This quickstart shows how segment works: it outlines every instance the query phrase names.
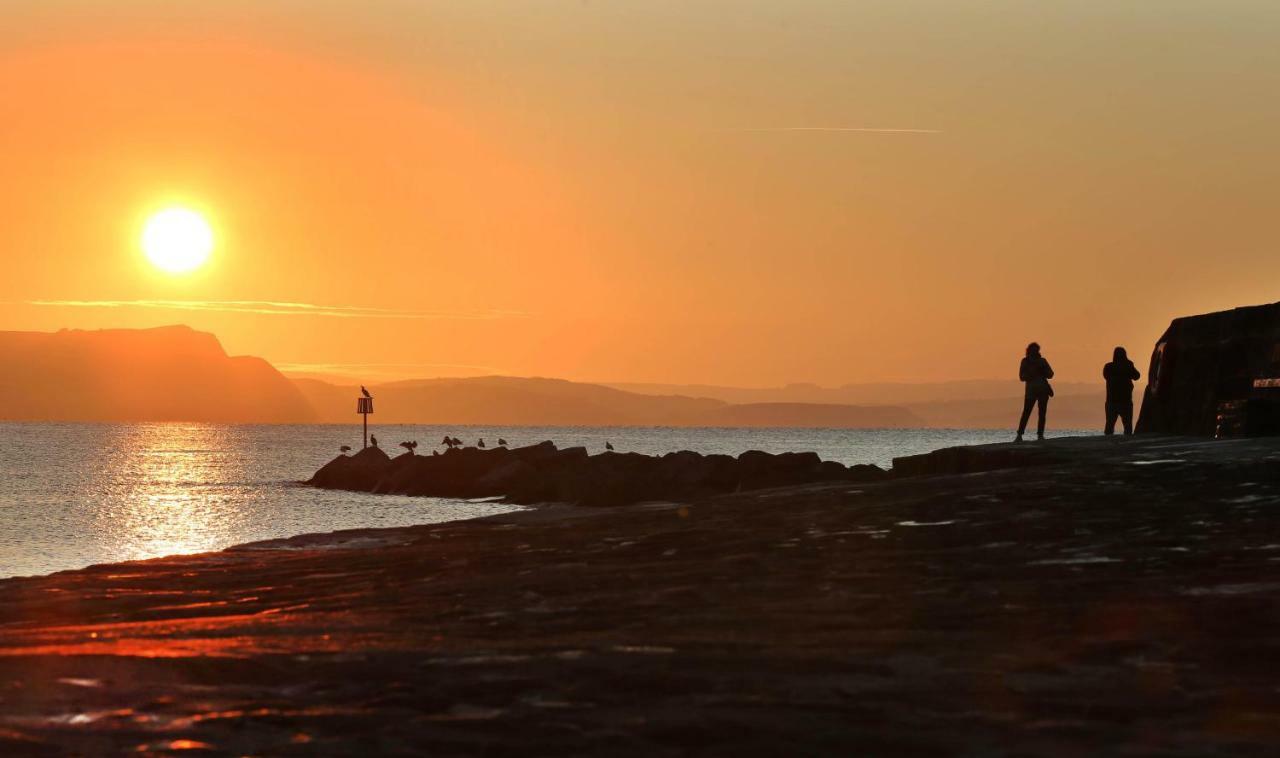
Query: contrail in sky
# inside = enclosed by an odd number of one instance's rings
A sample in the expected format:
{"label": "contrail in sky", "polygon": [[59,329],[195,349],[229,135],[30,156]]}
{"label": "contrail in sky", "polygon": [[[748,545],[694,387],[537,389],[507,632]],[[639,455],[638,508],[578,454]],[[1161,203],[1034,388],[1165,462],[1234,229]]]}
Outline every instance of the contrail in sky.
{"label": "contrail in sky", "polygon": [[30,300],[26,304],[36,306],[86,308],[124,308],[295,316],[313,316],[342,318],[444,320],[486,320],[506,318],[524,318],[533,315],[525,312],[505,310],[482,310],[465,312],[425,311],[349,306],[322,305],[306,303],[248,300]]}
{"label": "contrail in sky", "polygon": [[732,129],[728,131],[753,132],[837,132],[915,134],[942,134],[942,130],[930,129],[908,128],[843,127],[815,126],[796,126],[794,127],[765,127]]}

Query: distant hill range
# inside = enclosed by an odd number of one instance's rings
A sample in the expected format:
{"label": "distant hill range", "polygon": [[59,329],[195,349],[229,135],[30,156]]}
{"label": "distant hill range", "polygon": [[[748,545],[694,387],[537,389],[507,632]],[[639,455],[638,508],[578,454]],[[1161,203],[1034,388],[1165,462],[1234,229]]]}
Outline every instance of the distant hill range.
{"label": "distant hill range", "polygon": [[[1020,408],[1022,389],[1020,382],[987,380],[918,384],[856,384],[831,389],[807,384],[760,390],[703,385],[593,384],[554,379],[493,376],[412,380],[373,385],[377,423],[508,425],[811,427],[854,428],[965,427],[1012,428]],[[142,330],[62,331],[54,333],[0,332],[0,418],[12,420],[101,421],[191,421],[257,423],[354,423],[358,385],[301,376],[290,378],[260,358],[228,356],[214,336],[181,326]],[[1100,425],[1102,386],[1060,383],[1050,412],[1056,428],[1089,428]]]}
{"label": "distant hill range", "polygon": [[[922,383],[897,382],[848,384],[837,387],[826,387],[805,383],[796,383],[774,388],[746,388],[696,384],[686,385],[670,384],[604,383],[608,386],[631,392],[662,395],[673,394],[717,399],[729,403],[807,403],[873,405],[908,405],[1022,397],[1024,385],[1016,379],[1017,359],[1011,363],[1012,378],[1008,380],[985,379]],[[1059,395],[1078,395],[1097,394],[1102,391],[1101,384],[1072,383],[1054,381],[1055,392]]]}
{"label": "distant hill range", "polygon": [[[919,427],[922,421],[904,408],[885,406],[822,405],[798,403],[761,403],[733,404],[710,398],[636,393],[600,385],[572,382],[561,379],[497,377],[417,380],[389,383],[370,388],[375,396],[375,413],[381,423],[407,423],[505,425],[658,426],[829,427]],[[311,379],[297,379],[296,383],[325,421],[348,422],[352,417],[357,386],[346,387]]]}
{"label": "distant hill range", "polygon": [[[633,392],[652,394],[676,394],[720,400],[727,403],[754,403],[823,404],[830,407],[891,405],[909,412],[916,420],[915,426],[939,428],[1013,428],[1016,424],[1024,391],[1022,383],[1015,378],[1008,380],[987,379],[924,383],[866,383],[829,387],[800,383],[773,388],[745,388],[705,385],[611,383],[606,386]],[[1056,394],[1050,406],[1051,427],[1081,429],[1100,427],[1105,390],[1100,378],[1098,383],[1053,382]]]}

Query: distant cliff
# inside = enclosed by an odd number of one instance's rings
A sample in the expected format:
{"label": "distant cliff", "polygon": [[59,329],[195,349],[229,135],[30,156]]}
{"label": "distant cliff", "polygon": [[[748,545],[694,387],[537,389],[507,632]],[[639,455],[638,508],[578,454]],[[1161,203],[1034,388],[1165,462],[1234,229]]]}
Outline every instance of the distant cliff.
{"label": "distant cliff", "polygon": [[63,330],[53,333],[0,331],[0,419],[74,421],[185,421],[261,423],[314,421],[316,415],[296,385],[261,358],[228,356],[215,336],[180,326],[135,330]]}

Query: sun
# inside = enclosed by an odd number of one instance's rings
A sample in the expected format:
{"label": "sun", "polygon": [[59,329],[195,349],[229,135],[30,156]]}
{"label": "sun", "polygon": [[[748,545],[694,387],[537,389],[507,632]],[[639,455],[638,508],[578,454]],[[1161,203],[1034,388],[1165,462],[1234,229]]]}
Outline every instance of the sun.
{"label": "sun", "polygon": [[214,247],[214,235],[210,226],[200,213],[186,208],[172,207],[157,212],[148,219],[142,232],[141,243],[143,251],[150,262],[163,271],[176,274],[188,273],[202,266],[208,259]]}

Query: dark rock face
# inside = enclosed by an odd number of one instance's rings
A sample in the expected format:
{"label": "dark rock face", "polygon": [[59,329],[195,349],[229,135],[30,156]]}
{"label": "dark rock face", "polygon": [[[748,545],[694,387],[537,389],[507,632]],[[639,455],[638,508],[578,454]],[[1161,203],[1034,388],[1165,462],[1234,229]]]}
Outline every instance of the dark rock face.
{"label": "dark rock face", "polygon": [[[331,489],[346,489],[370,491],[392,462],[389,456],[378,447],[368,447],[351,456],[342,455],[331,461],[314,474],[309,483],[319,487]],[[401,456],[407,458],[413,456]]]}
{"label": "dark rock face", "polygon": [[512,449],[456,448],[438,456],[401,455],[393,460],[374,447],[350,457],[340,456],[321,468],[308,483],[319,487],[389,494],[462,498],[503,497],[514,503],[563,502],[594,506],[611,506],[651,500],[689,499],[738,491],[829,481],[876,481],[888,476],[881,468],[869,465],[847,467],[837,462],[822,461],[816,453],[771,454],[753,450],[736,457],[682,451],[658,457],[632,453],[608,452],[590,457],[584,447],[559,449],[549,441],[537,445]]}
{"label": "dark rock face", "polygon": [[1175,319],[1155,346],[1148,374],[1148,381],[1137,426],[1138,432],[1208,436],[1255,436],[1280,434],[1280,303]]}

